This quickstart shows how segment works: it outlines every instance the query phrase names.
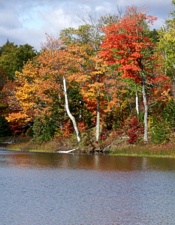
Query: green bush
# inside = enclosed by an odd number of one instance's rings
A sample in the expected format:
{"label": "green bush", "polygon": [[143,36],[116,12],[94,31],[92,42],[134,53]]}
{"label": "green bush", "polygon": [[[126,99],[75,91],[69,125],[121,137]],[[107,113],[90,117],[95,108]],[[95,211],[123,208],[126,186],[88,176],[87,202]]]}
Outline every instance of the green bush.
{"label": "green bush", "polygon": [[173,98],[172,101],[171,99],[165,108],[162,113],[162,115],[165,121],[166,120],[169,124],[171,129],[174,130],[175,130],[175,102]]}
{"label": "green bush", "polygon": [[52,139],[55,133],[56,129],[55,123],[53,119],[47,116],[40,116],[42,117],[37,117],[34,122],[33,127],[33,136],[35,141],[40,142],[44,142],[48,141]]}
{"label": "green bush", "polygon": [[153,118],[153,123],[151,129],[151,139],[154,144],[160,144],[164,142],[167,142],[169,139],[169,125],[167,121],[161,118],[162,119]]}

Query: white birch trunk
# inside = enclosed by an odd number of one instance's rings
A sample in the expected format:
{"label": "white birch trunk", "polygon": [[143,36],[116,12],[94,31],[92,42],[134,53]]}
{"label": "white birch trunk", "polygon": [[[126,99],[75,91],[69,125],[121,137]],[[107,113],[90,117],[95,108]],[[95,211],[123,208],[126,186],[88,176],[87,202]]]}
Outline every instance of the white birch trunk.
{"label": "white birch trunk", "polygon": [[142,88],[143,101],[144,107],[144,142],[148,142],[148,102],[146,93],[145,84],[143,81]]}
{"label": "white birch trunk", "polygon": [[139,105],[138,96],[138,92],[136,90],[135,102],[136,100],[135,104],[136,102],[136,112],[138,116],[139,114]]}
{"label": "white birch trunk", "polygon": [[66,111],[73,124],[74,129],[76,133],[77,140],[79,143],[81,139],[80,138],[78,127],[76,121],[74,117],[71,113],[69,107],[67,92],[66,80],[64,76],[63,79],[63,85],[64,91],[65,101],[65,105]]}
{"label": "white birch trunk", "polygon": [[98,95],[97,100],[97,111],[96,126],[96,141],[98,142],[99,141],[100,133],[100,98]]}

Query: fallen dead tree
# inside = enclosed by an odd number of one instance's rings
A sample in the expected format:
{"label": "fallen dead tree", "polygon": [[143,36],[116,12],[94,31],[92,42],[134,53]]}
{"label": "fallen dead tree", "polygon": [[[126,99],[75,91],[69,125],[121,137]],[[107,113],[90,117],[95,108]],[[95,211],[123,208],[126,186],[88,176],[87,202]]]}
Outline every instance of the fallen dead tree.
{"label": "fallen dead tree", "polygon": [[68,154],[77,150],[79,149],[77,148],[73,148],[75,149],[67,150],[62,150],[56,151],[59,153],[64,153]]}

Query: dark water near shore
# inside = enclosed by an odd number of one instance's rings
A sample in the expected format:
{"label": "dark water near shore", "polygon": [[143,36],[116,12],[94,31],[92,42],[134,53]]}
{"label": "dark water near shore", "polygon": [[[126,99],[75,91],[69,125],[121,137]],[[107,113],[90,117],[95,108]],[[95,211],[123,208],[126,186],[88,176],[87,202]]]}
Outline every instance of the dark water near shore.
{"label": "dark water near shore", "polygon": [[114,224],[121,225],[175,225],[175,159],[150,158],[142,157],[120,157],[97,155],[73,155],[63,154],[25,153],[11,152],[0,149],[0,224],[3,225],[110,225]]}

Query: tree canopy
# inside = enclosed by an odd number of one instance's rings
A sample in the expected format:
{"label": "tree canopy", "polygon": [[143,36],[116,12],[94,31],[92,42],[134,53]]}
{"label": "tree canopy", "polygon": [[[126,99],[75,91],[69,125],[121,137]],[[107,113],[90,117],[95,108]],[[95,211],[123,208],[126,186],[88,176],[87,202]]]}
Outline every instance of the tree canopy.
{"label": "tree canopy", "polygon": [[47,141],[53,138],[59,140],[73,137],[75,132],[78,142],[90,143],[94,146],[108,146],[110,141],[121,135],[126,136],[129,143],[142,142],[146,143],[151,142],[161,143],[169,140],[174,129],[175,119],[169,115],[174,113],[174,96],[173,92],[174,72],[174,17],[166,21],[166,25],[159,30],[151,30],[150,25],[157,19],[153,16],[149,16],[143,11],[135,7],[128,7],[123,14],[102,16],[98,21],[91,21],[81,25],[77,28],[69,28],[63,29],[58,37],[53,37],[48,34],[39,54],[29,44],[18,46],[8,41],[5,45],[0,48],[0,109],[8,122],[13,134],[25,134],[30,133],[36,141]]}

